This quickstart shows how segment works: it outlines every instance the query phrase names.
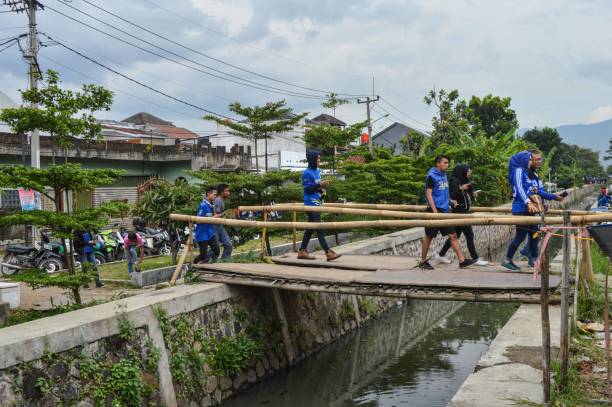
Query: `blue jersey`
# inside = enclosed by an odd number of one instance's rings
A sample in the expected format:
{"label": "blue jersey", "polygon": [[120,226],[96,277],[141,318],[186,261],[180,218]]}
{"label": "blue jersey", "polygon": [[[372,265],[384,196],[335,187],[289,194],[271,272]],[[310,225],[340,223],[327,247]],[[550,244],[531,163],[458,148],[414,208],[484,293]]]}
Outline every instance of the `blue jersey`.
{"label": "blue jersey", "polygon": [[[195,229],[195,241],[197,242],[210,240],[214,237],[215,233],[214,229],[214,225],[210,224],[196,224]],[[197,216],[206,217],[212,217],[214,213],[214,209],[212,204],[206,199],[200,204],[198,209]]]}
{"label": "blue jersey", "polygon": [[322,189],[320,185],[321,180],[321,176],[319,168],[307,168],[302,174],[302,183],[304,194],[304,206],[322,206]]}
{"label": "blue jersey", "polygon": [[432,167],[427,174],[425,182],[425,189],[432,189],[432,197],[436,207],[443,212],[448,212],[449,210],[450,196],[448,179],[446,173],[441,171],[437,167]]}

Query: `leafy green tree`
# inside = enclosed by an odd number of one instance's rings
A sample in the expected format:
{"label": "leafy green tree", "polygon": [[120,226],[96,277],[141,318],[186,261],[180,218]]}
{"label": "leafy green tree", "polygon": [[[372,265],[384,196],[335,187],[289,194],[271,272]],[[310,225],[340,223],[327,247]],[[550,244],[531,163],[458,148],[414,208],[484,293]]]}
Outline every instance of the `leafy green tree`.
{"label": "leafy green tree", "polygon": [[425,144],[426,137],[423,133],[410,129],[409,133],[405,136],[400,139],[400,145],[402,150],[402,154],[410,156],[414,158],[418,156],[423,153],[423,147]]}
{"label": "leafy green tree", "polygon": [[609,141],[609,146],[605,153],[607,154],[604,156],[604,160],[609,161],[607,160],[612,160],[612,138],[610,138]]}
{"label": "leafy green tree", "polygon": [[459,98],[459,93],[456,89],[449,92],[443,89],[437,91],[434,87],[424,98],[424,103],[430,106],[435,106],[438,110],[432,121],[433,129],[431,133],[432,145],[451,144],[459,134],[469,133],[470,125],[467,119],[467,115],[466,111],[468,107],[466,102]]}
{"label": "leafy green tree", "polygon": [[341,182],[334,186],[338,189],[338,195],[350,201],[366,203],[401,203],[414,204],[420,201],[424,178],[422,170],[415,166],[414,160],[406,156],[394,156],[390,154],[382,158],[377,152],[376,159],[362,164],[351,161],[345,161],[341,167],[341,172],[345,177],[345,181]]}
{"label": "leafy green tree", "polygon": [[[127,205],[122,203],[107,203],[96,208],[74,211],[70,213],[64,211],[63,198],[65,192],[72,191],[76,192],[93,189],[98,186],[112,184],[124,171],[107,169],[91,170],[82,169],[76,164],[65,164],[50,167],[46,169],[38,169],[20,166],[0,166],[0,187],[9,188],[23,188],[32,189],[46,196],[55,203],[55,211],[38,210],[26,211],[20,211],[0,217],[0,226],[27,224],[50,229],[56,237],[61,239],[65,247],[69,247],[67,258],[68,272],[60,278],[50,276],[47,285],[61,286],[70,290],[76,303],[81,303],[79,288],[83,283],[83,278],[91,278],[76,274],[73,262],[73,244],[67,245],[76,231],[98,229],[107,224],[110,216],[118,216],[127,212]],[[31,272],[19,277],[23,282],[29,276],[37,273]],[[33,280],[35,285],[40,285],[40,275]],[[54,195],[49,195],[48,190],[54,191]]]}
{"label": "leafy green tree", "polygon": [[[49,69],[43,79],[43,86],[36,89],[29,89],[21,92],[24,105],[32,103],[41,106],[36,108],[32,107],[6,108],[0,111],[0,121],[4,122],[17,134],[23,134],[35,130],[45,131],[50,134],[52,143],[52,161],[55,165],[56,151],[56,146],[65,149],[72,145],[71,141],[72,137],[81,137],[87,140],[98,138],[101,130],[101,126],[93,115],[94,112],[104,110],[109,111],[112,104],[113,93],[105,88],[90,84],[83,85],[80,93],[61,88],[61,81],[58,73]],[[64,159],[67,163],[67,155]]]}
{"label": "leafy green tree", "polygon": [[336,108],[343,105],[348,104],[351,102],[347,99],[338,97],[337,93],[332,92],[325,96],[328,98],[323,102],[322,101],[321,106],[325,108],[332,109],[333,111],[333,115],[335,118],[336,114]]}
{"label": "leafy green tree", "polygon": [[229,185],[232,193],[228,203],[228,207],[236,207],[242,205],[265,205],[275,202],[281,202],[302,201],[301,174],[297,172],[293,172],[289,170],[276,170],[260,174],[256,174],[247,172],[227,173],[220,173],[209,170],[201,170],[199,171],[191,171],[190,174],[201,181],[201,186],[202,190],[208,186],[215,186],[221,183],[225,183]]}
{"label": "leafy green tree", "polygon": [[562,142],[562,139],[557,130],[549,127],[535,128],[527,130],[523,135],[523,139],[527,142],[533,144],[545,154],[548,155],[551,150],[556,147],[559,148]]}
{"label": "leafy green tree", "polygon": [[259,171],[258,140],[264,140],[265,156],[265,171],[268,172],[268,147],[267,140],[275,134],[289,131],[305,117],[307,113],[297,115],[293,113],[291,108],[286,107],[285,99],[280,101],[267,103],[263,106],[255,106],[251,107],[243,106],[238,102],[231,103],[229,106],[230,111],[245,118],[244,121],[232,121],[212,115],[203,116],[205,120],[213,121],[219,124],[230,128],[230,133],[254,142],[254,149],[257,174]]}
{"label": "leafy green tree", "polygon": [[497,138],[488,137],[483,132],[473,137],[466,134],[459,136],[458,140],[451,146],[440,146],[430,156],[418,158],[423,170],[432,166],[434,157],[439,154],[447,154],[451,159],[451,169],[455,164],[466,163],[472,168],[473,173],[471,179],[475,188],[482,191],[478,196],[479,203],[486,206],[503,203],[510,195],[510,191],[507,181],[508,161],[512,155],[526,148],[526,144],[523,139],[515,137],[513,130]]}
{"label": "leafy green tree", "polygon": [[344,149],[359,138],[361,130],[367,122],[360,122],[344,128],[327,124],[315,125],[309,126],[305,133],[304,139],[307,146],[320,148],[324,152],[329,151],[332,153],[325,155],[322,154],[322,158],[329,158],[332,173],[335,173],[337,165],[337,148]]}
{"label": "leafy green tree", "polygon": [[471,135],[474,136],[479,133],[483,132],[486,136],[493,137],[497,135],[504,135],[518,128],[518,122],[516,112],[510,108],[511,98],[509,97],[502,98],[488,94],[481,99],[477,96],[472,96],[470,100],[466,111],[468,120],[471,125]]}

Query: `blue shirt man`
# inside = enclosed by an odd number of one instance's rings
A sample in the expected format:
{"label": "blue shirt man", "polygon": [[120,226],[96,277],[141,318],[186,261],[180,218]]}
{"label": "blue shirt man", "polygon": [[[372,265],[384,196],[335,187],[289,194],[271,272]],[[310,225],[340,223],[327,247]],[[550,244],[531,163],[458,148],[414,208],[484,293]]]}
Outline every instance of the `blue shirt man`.
{"label": "blue shirt man", "polygon": [[[194,238],[199,248],[200,252],[198,256],[192,261],[196,264],[202,261],[207,261],[207,251],[209,245],[212,250],[212,255],[211,260],[214,262],[219,257],[220,251],[219,245],[217,239],[215,239],[215,228],[213,224],[197,223],[195,229]],[[217,195],[215,187],[209,187],[206,191],[204,199],[200,205],[197,212],[197,216],[202,217],[220,217],[222,214],[215,215],[214,206],[214,201]]]}
{"label": "blue shirt man", "polygon": [[[446,173],[450,160],[448,156],[440,155],[435,158],[435,166],[429,170],[425,179],[425,196],[428,207],[426,211],[436,213],[440,212],[445,213],[449,211],[450,203],[449,183]],[[417,267],[428,270],[434,270],[433,266],[429,262],[427,256],[431,242],[439,233],[443,236],[449,235],[451,246],[459,262],[460,268],[465,268],[477,262],[477,259],[466,259],[463,255],[454,228],[450,227],[443,227],[441,228],[425,228],[425,235],[422,244],[422,255]]]}

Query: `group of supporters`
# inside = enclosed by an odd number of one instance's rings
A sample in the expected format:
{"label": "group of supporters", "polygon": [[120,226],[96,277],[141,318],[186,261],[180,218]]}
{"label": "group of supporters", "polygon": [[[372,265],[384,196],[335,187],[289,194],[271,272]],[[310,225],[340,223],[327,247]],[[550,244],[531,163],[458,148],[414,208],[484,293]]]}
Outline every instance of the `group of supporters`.
{"label": "group of supporters", "polygon": [[[434,166],[428,172],[425,179],[424,194],[428,213],[469,213],[473,203],[480,191],[475,189],[471,180],[472,170],[468,164],[456,164],[449,178],[447,174],[451,158],[442,154],[435,158]],[[534,216],[544,211],[546,206],[545,201],[555,200],[562,201],[568,193],[548,193],[537,173],[543,162],[542,152],[536,150],[519,152],[512,157],[509,163],[508,181],[513,194],[512,214],[518,216]],[[480,257],[476,249],[473,228],[469,226],[425,228],[425,236],[422,243],[422,255],[417,267],[430,270],[434,268],[428,257],[431,242],[438,234],[447,237],[442,249],[432,257],[438,264],[442,263],[449,264],[453,262],[445,254],[452,248],[461,269],[470,266],[487,266],[488,262]],[[194,259],[195,263],[214,261],[220,256],[220,243],[224,248],[221,258],[226,259],[231,255],[232,245],[227,232],[222,225],[198,224],[195,230],[195,240],[200,250],[200,255]],[[307,155],[308,168],[302,174],[304,206],[321,206],[329,181],[322,179],[320,168],[320,155],[318,150],[308,150]],[[529,259],[528,265],[532,267],[538,255],[539,227],[516,225],[516,234],[508,248],[502,266],[510,270],[517,271],[521,269],[513,261],[513,257],[520,246],[527,237],[527,245],[521,253]],[[230,189],[225,183],[206,189],[205,198],[198,208],[197,215],[207,217],[224,217],[225,201],[230,195]],[[316,232],[319,243],[329,262],[342,256],[330,249],[323,230],[317,228]],[[312,260],[316,259],[308,251],[308,245],[314,231],[306,229],[297,257],[304,260]],[[465,257],[458,239],[461,235],[465,236],[470,258]],[[317,212],[307,212],[308,222],[321,222],[321,215]],[[208,253],[209,246],[212,253]]]}

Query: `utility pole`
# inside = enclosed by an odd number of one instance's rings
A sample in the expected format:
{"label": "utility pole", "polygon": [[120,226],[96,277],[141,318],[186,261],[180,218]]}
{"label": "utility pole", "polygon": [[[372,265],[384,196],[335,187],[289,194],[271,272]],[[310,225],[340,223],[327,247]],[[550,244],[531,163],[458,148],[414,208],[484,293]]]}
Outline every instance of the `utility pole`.
{"label": "utility pole", "polygon": [[357,102],[359,104],[366,104],[366,108],[368,128],[368,147],[371,154],[373,150],[372,147],[372,133],[371,110],[371,104],[372,104],[380,99],[379,95],[370,97],[369,96],[364,99],[358,99]]}
{"label": "utility pole", "polygon": [[[36,12],[38,5],[37,0],[24,0],[27,4],[28,8],[27,12],[29,20],[29,35],[28,37],[29,47],[27,55],[23,55],[29,64],[29,75],[30,89],[36,89],[39,76],[37,58],[38,45],[36,29]],[[39,130],[33,130],[30,135],[31,153],[31,166],[34,168],[40,168],[40,145]],[[37,108],[38,104],[32,104],[31,108]]]}

